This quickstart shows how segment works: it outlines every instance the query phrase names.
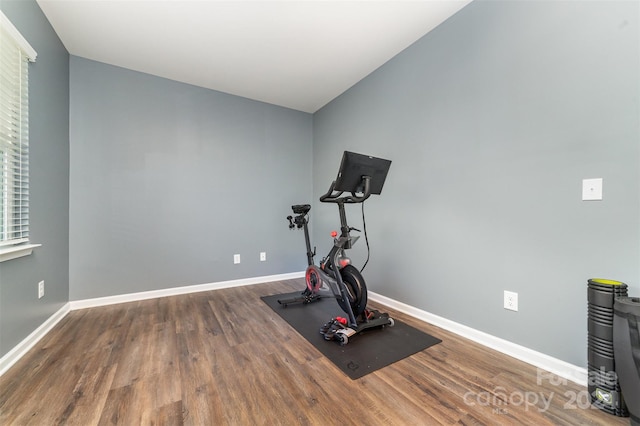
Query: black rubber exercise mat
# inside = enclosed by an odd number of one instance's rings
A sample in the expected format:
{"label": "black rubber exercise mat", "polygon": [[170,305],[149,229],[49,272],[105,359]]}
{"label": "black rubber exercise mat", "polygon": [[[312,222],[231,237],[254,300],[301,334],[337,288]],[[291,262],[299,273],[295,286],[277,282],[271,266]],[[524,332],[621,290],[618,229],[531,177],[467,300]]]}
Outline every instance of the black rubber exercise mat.
{"label": "black rubber exercise mat", "polygon": [[337,366],[352,379],[357,379],[429,347],[442,341],[395,319],[394,326],[367,330],[349,338],[348,344],[344,346],[339,345],[336,341],[327,341],[320,333],[320,327],[333,318],[345,315],[335,299],[327,298],[308,304],[291,304],[285,307],[277,301],[297,296],[300,292],[289,293],[262,297],[263,301]]}

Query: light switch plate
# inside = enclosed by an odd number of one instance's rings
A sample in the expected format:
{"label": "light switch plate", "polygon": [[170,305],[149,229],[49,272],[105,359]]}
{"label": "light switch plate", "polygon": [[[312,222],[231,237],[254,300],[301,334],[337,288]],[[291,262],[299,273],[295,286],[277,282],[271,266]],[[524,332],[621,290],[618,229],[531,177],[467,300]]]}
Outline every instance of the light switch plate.
{"label": "light switch plate", "polygon": [[582,200],[588,201],[591,200],[602,200],[603,192],[603,178],[595,178],[593,179],[583,179],[582,196]]}

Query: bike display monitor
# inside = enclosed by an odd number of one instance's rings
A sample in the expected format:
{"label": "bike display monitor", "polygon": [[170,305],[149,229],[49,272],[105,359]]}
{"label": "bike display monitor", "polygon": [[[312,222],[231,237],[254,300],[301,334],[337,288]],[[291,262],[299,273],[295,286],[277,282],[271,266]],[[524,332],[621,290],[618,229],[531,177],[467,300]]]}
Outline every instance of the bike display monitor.
{"label": "bike display monitor", "polygon": [[392,161],[388,160],[352,152],[344,151],[334,190],[355,193],[364,193],[364,184],[363,177],[368,176],[371,178],[370,183],[370,194],[380,194]]}

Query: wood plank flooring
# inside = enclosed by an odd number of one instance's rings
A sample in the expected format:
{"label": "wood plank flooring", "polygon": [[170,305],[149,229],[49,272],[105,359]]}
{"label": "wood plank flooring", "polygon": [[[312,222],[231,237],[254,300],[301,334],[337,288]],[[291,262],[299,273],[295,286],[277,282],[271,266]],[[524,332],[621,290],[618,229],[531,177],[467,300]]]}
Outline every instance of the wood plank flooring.
{"label": "wood plank flooring", "polygon": [[396,318],[443,340],[437,345],[353,382],[260,300],[261,296],[303,289],[303,280],[291,280],[73,311],[0,379],[0,425],[343,425],[514,425],[628,425],[630,421],[588,407],[587,390],[570,382],[557,384],[546,375],[541,381],[536,368],[438,328],[377,305],[371,306],[391,313]]}

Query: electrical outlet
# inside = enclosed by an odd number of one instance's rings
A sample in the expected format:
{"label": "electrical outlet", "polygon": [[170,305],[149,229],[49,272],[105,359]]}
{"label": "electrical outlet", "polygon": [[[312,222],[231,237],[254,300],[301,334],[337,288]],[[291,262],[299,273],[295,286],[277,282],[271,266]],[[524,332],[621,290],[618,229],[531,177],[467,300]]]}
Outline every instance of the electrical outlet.
{"label": "electrical outlet", "polygon": [[39,299],[43,297],[44,295],[44,281],[40,281],[38,284],[38,297]]}
{"label": "electrical outlet", "polygon": [[517,311],[518,311],[518,294],[514,292],[506,291],[504,291],[504,308],[508,310]]}
{"label": "electrical outlet", "polygon": [[234,264],[239,264],[241,263],[240,254],[234,254]]}
{"label": "electrical outlet", "polygon": [[262,262],[266,261],[266,252],[260,252],[260,261]]}

